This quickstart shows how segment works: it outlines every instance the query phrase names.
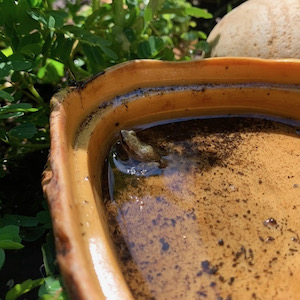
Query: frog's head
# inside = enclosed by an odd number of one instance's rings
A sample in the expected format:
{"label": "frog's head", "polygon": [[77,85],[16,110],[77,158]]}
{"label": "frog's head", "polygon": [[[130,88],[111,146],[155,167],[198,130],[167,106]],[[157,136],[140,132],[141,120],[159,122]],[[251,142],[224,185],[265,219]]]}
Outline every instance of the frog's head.
{"label": "frog's head", "polygon": [[134,137],[135,138],[137,138],[136,133],[135,131],[131,130],[122,130],[121,129],[120,134],[122,141],[125,141],[130,139]]}
{"label": "frog's head", "polygon": [[131,149],[136,147],[138,143],[138,139],[135,131],[131,130],[121,130],[120,133],[120,139],[123,149],[129,154],[131,153],[133,149]]}

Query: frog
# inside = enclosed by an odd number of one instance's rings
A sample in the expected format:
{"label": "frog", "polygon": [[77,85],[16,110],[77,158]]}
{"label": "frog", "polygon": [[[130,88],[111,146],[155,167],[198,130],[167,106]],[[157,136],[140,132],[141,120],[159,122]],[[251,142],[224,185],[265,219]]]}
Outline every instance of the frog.
{"label": "frog", "polygon": [[136,132],[133,130],[121,130],[120,133],[121,139],[121,143],[129,158],[133,158],[135,160],[139,162],[158,162],[162,159],[161,158],[159,154],[152,146],[141,141],[137,136]]}
{"label": "frog", "polygon": [[134,173],[138,175],[146,175],[157,174],[161,173],[161,169],[166,167],[166,162],[162,158],[158,151],[154,147],[149,144],[142,142],[137,136],[136,132],[133,130],[120,130],[120,139],[122,147],[127,154],[129,159],[126,165],[131,169],[127,172],[130,173],[134,170],[133,174]]}

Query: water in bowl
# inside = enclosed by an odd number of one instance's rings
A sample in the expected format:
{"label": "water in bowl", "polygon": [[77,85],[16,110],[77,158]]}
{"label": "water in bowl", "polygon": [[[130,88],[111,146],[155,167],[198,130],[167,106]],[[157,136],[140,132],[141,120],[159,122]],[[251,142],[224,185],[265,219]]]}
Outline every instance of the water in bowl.
{"label": "water in bowl", "polygon": [[125,279],[136,299],[294,299],[300,272],[300,143],[299,126],[256,117],[203,118],[152,126],[137,132],[138,139],[152,146],[160,154],[163,164],[149,164],[132,160],[123,149],[119,139],[109,153],[103,181],[103,192],[109,228]]}

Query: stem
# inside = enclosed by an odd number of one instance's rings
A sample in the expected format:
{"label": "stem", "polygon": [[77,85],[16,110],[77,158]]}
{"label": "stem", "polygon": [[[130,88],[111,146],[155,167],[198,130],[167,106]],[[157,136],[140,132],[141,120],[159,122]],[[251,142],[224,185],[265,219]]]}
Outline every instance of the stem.
{"label": "stem", "polygon": [[52,7],[52,5],[51,0],[47,0],[46,3],[48,9],[51,9]]}
{"label": "stem", "polygon": [[100,8],[100,3],[99,5],[100,1],[98,0],[92,0],[92,11],[94,12]]}
{"label": "stem", "polygon": [[28,84],[28,89],[34,97],[34,99],[39,105],[44,106],[45,104],[43,99],[35,88],[34,85],[30,84]]}
{"label": "stem", "polygon": [[29,92],[28,92],[20,87],[20,85],[13,82],[11,82],[11,83],[17,91],[18,90],[22,90],[22,91],[26,96],[40,105],[44,107],[45,105],[43,98],[39,95],[38,91],[35,89],[33,85],[29,83],[23,78],[22,77],[22,82],[26,85]]}
{"label": "stem", "polygon": [[152,22],[149,22],[149,26],[154,33],[158,36],[160,36],[160,34],[156,29],[151,23]]}

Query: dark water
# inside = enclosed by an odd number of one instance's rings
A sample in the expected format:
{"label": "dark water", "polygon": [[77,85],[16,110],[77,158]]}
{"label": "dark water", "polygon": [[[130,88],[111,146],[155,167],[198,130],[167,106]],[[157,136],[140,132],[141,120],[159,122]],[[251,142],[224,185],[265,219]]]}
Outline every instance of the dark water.
{"label": "dark water", "polygon": [[136,132],[141,141],[152,146],[160,155],[163,163],[142,163],[131,159],[118,140],[111,148],[103,181],[103,190],[109,226],[123,273],[136,299],[231,299],[236,299],[256,297],[263,299],[275,297],[288,299],[294,293],[290,286],[300,278],[298,256],[299,247],[300,171],[300,150],[299,127],[270,120],[234,117],[194,120],[158,125]]}

